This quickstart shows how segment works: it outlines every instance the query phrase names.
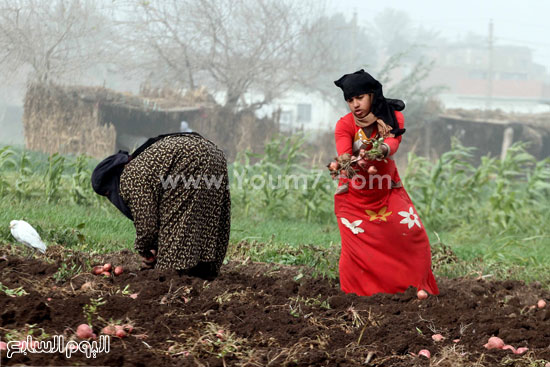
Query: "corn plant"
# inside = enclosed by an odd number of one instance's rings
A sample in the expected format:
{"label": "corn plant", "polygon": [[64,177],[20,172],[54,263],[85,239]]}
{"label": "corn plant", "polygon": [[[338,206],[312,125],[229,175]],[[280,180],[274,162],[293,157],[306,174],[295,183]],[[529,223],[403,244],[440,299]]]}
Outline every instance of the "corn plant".
{"label": "corn plant", "polygon": [[[266,144],[264,154],[260,156],[247,151],[240,154],[233,166],[233,180],[232,197],[238,208],[239,204],[247,217],[251,208],[261,210],[264,214],[281,218],[293,217],[296,203],[296,196],[299,190],[299,185],[309,179],[304,174],[305,170],[301,161],[307,156],[300,151],[305,139],[300,136],[282,137],[275,138]],[[260,158],[257,163],[251,164],[251,158]]]}
{"label": "corn plant", "polygon": [[297,197],[303,208],[304,219],[308,222],[311,222],[314,218],[318,221],[326,222],[332,219],[334,211],[332,203],[333,199],[334,191],[336,187],[335,182],[327,175],[325,170],[308,170],[309,173],[306,177],[306,185],[299,192]]}
{"label": "corn plant", "polygon": [[[261,160],[255,166],[257,172],[263,179],[264,184],[261,193],[263,194],[262,201],[268,213],[284,212],[289,209],[285,202],[291,191],[290,184],[299,185],[301,180],[305,180],[307,177],[300,177],[300,161],[307,157],[299,148],[305,143],[303,137],[299,136],[293,137],[282,137],[276,138],[267,143],[265,147],[265,153]],[[274,178],[278,179],[275,187],[274,183]]]}
{"label": "corn plant", "polygon": [[71,185],[69,191],[70,197],[72,202],[77,204],[86,205],[93,201],[93,199],[96,195],[91,188],[91,173],[88,168],[89,158],[84,155],[81,155],[77,157],[76,161],[67,167],[75,172],[70,177]]}
{"label": "corn plant", "polygon": [[468,203],[468,198],[471,194],[465,186],[469,176],[473,174],[474,168],[469,162],[473,156],[472,152],[473,148],[464,147],[458,141],[454,140],[450,151],[443,153],[439,159],[433,164],[424,158],[420,158],[410,154],[407,171],[404,176],[407,187],[425,223],[430,226],[437,227],[445,226],[451,216],[455,221],[463,216],[464,211],[471,212],[470,208],[462,207],[460,212],[456,210],[455,203]]}
{"label": "corn plant", "polygon": [[526,190],[529,202],[533,204],[537,204],[544,203],[547,198],[550,197],[550,158],[546,158],[546,159],[535,163],[535,165],[532,171],[528,173],[527,178],[527,185]]}
{"label": "corn plant", "polygon": [[253,188],[251,184],[252,166],[250,163],[250,159],[255,155],[249,150],[238,153],[235,161],[232,165],[230,173],[232,177],[232,185],[231,190],[232,202],[244,211],[245,216],[249,216],[249,210],[253,200]]}
{"label": "corn plant", "polygon": [[65,168],[65,158],[58,153],[54,153],[54,154],[48,157],[48,167],[46,172],[44,176],[45,188],[45,193],[47,202],[51,202],[55,200],[58,196],[60,189],[61,180],[63,172]]}
{"label": "corn plant", "polygon": [[[17,165],[17,163],[13,157],[15,156],[15,152],[8,146],[0,148],[0,172],[3,172],[5,169],[10,167],[15,168]],[[0,175],[0,197],[3,197],[5,192],[10,186],[9,181],[5,179],[4,175]]]}
{"label": "corn plant", "polygon": [[31,167],[31,162],[26,151],[23,151],[19,159],[17,177],[15,181],[14,189],[16,197],[20,200],[32,197],[33,196],[39,196],[40,194],[35,192],[32,186],[33,182],[33,170]]}
{"label": "corn plant", "polygon": [[535,158],[525,151],[525,145],[520,143],[512,146],[503,160],[484,156],[477,168],[471,164],[472,148],[465,147],[455,140],[451,151],[445,153],[433,164],[424,159],[410,154],[407,169],[404,176],[404,182],[425,224],[436,231],[452,230],[456,228],[470,228],[471,232],[478,231],[485,234],[518,233],[539,233],[542,224],[548,216],[546,209],[550,203],[550,159],[536,162]]}

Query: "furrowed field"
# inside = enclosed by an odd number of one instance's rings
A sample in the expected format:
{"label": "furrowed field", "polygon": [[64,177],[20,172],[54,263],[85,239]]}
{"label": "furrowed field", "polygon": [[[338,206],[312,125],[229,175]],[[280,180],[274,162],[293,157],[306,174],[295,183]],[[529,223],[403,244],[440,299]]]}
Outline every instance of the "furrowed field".
{"label": "furrowed field", "polygon": [[[27,335],[46,340],[57,334],[73,339],[78,324],[89,323],[97,334],[108,324],[133,324],[134,331],[126,338],[111,338],[111,351],[90,358],[78,353],[69,358],[62,354],[16,354],[10,359],[2,351],[2,365],[73,365],[144,366],[163,365],[216,366],[309,366],[415,366],[545,366],[550,360],[550,307],[533,307],[539,299],[550,299],[550,159],[537,161],[520,145],[512,146],[504,160],[486,157],[474,166],[472,150],[457,143],[434,163],[410,153],[400,174],[431,240],[434,271],[442,294],[420,302],[412,288],[403,294],[362,297],[340,293],[338,283],[339,232],[333,212],[333,194],[336,186],[325,167],[310,167],[310,158],[302,154],[302,138],[280,138],[267,144],[261,157],[243,151],[230,167],[232,204],[232,230],[228,255],[220,277],[211,283],[166,272],[139,270],[140,258],[133,252],[134,228],[107,200],[94,194],[90,185],[90,174],[97,161],[84,157],[46,156],[9,147],[0,148],[0,263],[0,340],[23,340]],[[22,218],[34,226],[48,245],[47,254],[25,259],[28,252],[10,234],[9,221]],[[90,274],[93,266],[107,262],[125,266],[122,276],[108,278]],[[508,350],[487,350],[483,346],[491,336],[500,336],[508,345],[530,348],[521,355]],[[431,359],[416,356],[422,348],[431,351]],[[442,334],[444,339],[436,343],[431,335]]]}

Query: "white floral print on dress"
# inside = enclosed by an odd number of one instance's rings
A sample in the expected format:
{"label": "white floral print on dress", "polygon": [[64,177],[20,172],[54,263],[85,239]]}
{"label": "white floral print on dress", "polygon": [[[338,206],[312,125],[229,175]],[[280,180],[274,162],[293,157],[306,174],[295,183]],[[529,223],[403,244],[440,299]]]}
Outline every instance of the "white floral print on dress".
{"label": "white floral print on dress", "polygon": [[405,218],[400,221],[401,224],[406,224],[408,225],[408,229],[410,229],[415,225],[417,225],[420,229],[421,227],[418,215],[415,213],[413,208],[411,205],[408,212],[406,211],[399,211],[401,212],[397,213]]}
{"label": "white floral print on dress", "polygon": [[363,233],[364,231],[362,228],[358,227],[362,222],[362,220],[357,220],[353,222],[350,223],[348,219],[341,217],[343,218],[340,218],[342,223],[348,228],[352,231],[352,233],[356,235],[359,233]]}

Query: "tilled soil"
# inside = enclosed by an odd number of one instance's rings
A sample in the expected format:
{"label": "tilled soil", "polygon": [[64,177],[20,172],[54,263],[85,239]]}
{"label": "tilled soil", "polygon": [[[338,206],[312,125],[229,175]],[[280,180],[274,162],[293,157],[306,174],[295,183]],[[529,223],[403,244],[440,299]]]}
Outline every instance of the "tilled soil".
{"label": "tilled soil", "polygon": [[[172,271],[140,270],[139,257],[128,251],[93,257],[73,253],[69,256],[52,255],[49,248],[47,255],[28,260],[7,251],[0,260],[0,281],[5,289],[23,288],[28,294],[13,297],[0,290],[0,336],[3,341],[24,339],[29,332],[37,339],[47,340],[57,335],[77,341],[74,330],[89,317],[97,336],[108,323],[132,324],[134,329],[127,338],[110,338],[110,350],[89,358],[78,351],[69,358],[60,352],[15,354],[10,358],[2,351],[1,366],[27,365],[72,366],[342,366],[544,366],[550,359],[550,305],[540,309],[534,306],[540,298],[550,301],[550,293],[537,284],[529,285],[516,281],[498,281],[487,278],[437,279],[441,294],[421,301],[416,298],[416,290],[412,288],[401,294],[360,297],[342,293],[336,281],[311,277],[307,269],[270,264],[245,262],[230,262],[224,265],[220,277],[210,282],[178,274]],[[105,262],[125,266],[123,275],[106,277],[90,274],[90,266]],[[498,336],[511,345],[530,349],[519,356],[508,350],[487,350],[484,346],[490,336]],[[57,269],[63,264],[81,264],[86,271],[72,276],[64,282],[56,281],[60,274]],[[431,351],[431,359],[416,356],[422,348]],[[440,333],[446,338],[439,342],[432,341],[432,335]]]}

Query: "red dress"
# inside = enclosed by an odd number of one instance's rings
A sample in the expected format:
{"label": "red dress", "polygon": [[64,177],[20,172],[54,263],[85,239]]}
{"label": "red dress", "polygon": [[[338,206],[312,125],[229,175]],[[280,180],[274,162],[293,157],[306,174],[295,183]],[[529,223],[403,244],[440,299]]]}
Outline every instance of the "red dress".
{"label": "red dress", "polygon": [[[440,294],[431,269],[431,251],[428,237],[412,202],[406,191],[402,186],[395,163],[391,157],[397,150],[401,140],[400,136],[396,138],[387,138],[383,141],[390,147],[390,157],[380,161],[369,161],[369,165],[373,165],[378,169],[376,175],[370,175],[364,170],[360,170],[353,180],[341,178],[338,186],[348,183],[348,192],[335,195],[335,212],[340,230],[342,246],[339,267],[341,289],[345,292],[368,296],[377,293],[394,293],[403,292],[410,286],[425,290],[432,294]],[[352,153],[353,142],[365,135],[356,124],[351,113],[339,119],[335,131],[336,148],[339,156],[345,153]],[[395,111],[400,128],[404,128],[404,118],[401,112]],[[378,131],[375,127],[370,138],[376,137]]]}

